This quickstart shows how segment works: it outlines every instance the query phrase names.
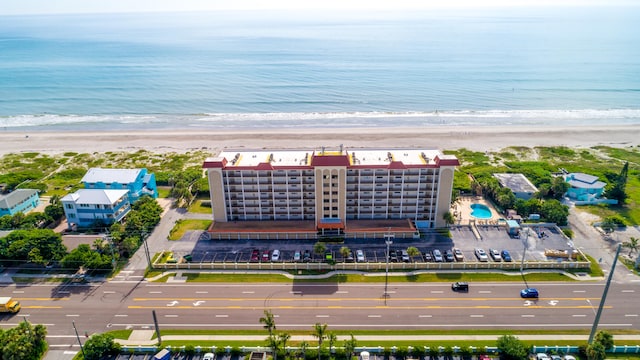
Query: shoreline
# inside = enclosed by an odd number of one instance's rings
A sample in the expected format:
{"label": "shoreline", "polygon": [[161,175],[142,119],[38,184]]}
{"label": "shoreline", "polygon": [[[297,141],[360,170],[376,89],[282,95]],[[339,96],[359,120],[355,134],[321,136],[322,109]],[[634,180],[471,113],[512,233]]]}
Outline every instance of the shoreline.
{"label": "shoreline", "polygon": [[32,152],[55,154],[67,152],[76,152],[80,153],[116,151],[121,152],[131,152],[146,150],[156,153],[176,152],[181,153],[200,150],[216,153],[226,149],[293,149],[329,147],[339,147],[341,143],[348,148],[436,148],[442,150],[454,150],[464,148],[474,151],[494,151],[509,147],[565,146],[572,148],[587,148],[600,145],[620,148],[640,145],[640,127],[636,125],[541,126],[523,125],[502,125],[498,126],[443,126],[364,128],[360,127],[275,129],[271,128],[260,128],[224,130],[216,129],[190,129],[99,131],[10,131],[0,132],[0,156],[11,153]]}

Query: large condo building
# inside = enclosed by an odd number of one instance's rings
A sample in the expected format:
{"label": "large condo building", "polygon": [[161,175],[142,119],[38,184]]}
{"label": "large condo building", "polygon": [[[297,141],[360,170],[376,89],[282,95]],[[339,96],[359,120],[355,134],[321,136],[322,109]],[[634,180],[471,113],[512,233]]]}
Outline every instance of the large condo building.
{"label": "large condo building", "polygon": [[416,149],[358,149],[350,152],[341,147],[333,151],[323,149],[316,151],[301,150],[269,151],[226,151],[214,158],[208,158],[204,163],[209,183],[213,217],[216,222],[245,221],[269,221],[298,220],[315,221],[316,229],[340,232],[349,220],[374,220],[409,219],[421,223],[423,227],[431,228],[445,226],[443,216],[450,208],[454,171],[459,162],[455,156],[445,155],[436,150]]}

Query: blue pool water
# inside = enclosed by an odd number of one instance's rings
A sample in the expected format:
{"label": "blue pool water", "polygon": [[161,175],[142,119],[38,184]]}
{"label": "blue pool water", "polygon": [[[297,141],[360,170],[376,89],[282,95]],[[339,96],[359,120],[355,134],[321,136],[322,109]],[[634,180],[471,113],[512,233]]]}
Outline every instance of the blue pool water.
{"label": "blue pool water", "polygon": [[485,205],[481,204],[471,204],[470,206],[472,210],[471,215],[472,216],[479,219],[490,219],[492,216],[491,210]]}

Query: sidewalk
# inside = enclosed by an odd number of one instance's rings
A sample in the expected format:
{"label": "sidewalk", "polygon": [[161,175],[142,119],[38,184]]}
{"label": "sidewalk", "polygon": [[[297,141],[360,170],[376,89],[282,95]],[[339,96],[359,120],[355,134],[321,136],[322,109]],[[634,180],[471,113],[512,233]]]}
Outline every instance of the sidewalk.
{"label": "sidewalk", "polygon": [[[503,335],[360,335],[354,337],[359,341],[440,341],[461,340],[484,341],[494,341]],[[180,341],[178,340],[191,341],[264,341],[267,337],[266,333],[263,335],[166,335],[162,336],[162,341]],[[157,339],[151,339],[155,333],[153,330],[133,330],[128,340],[116,339],[117,342],[124,346],[152,346],[157,344]],[[563,340],[570,341],[588,341],[589,335],[573,335],[551,334],[549,335],[514,335],[519,339],[525,341]],[[640,334],[634,335],[624,335],[614,335],[615,342],[625,341],[640,344]],[[306,341],[312,343],[318,339],[311,335],[292,335],[289,341],[298,342]],[[341,341],[350,339],[350,335],[338,335],[336,340]]]}

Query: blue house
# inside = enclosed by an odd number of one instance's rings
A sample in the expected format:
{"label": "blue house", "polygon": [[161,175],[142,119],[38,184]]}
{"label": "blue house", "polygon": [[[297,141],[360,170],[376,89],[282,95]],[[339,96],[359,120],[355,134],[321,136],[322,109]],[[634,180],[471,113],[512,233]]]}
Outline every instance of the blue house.
{"label": "blue house", "polygon": [[128,196],[129,190],[80,189],[74,193],[64,196],[61,200],[68,224],[69,229],[90,227],[98,221],[102,222],[106,225],[121,221],[131,209],[130,201]]}
{"label": "blue house", "polygon": [[602,196],[606,183],[598,180],[598,177],[592,175],[581,173],[570,173],[564,177],[565,181],[570,185],[570,187],[566,194],[570,199],[583,202],[596,202],[596,200]]}
{"label": "blue house", "polygon": [[0,216],[9,215],[13,215],[20,212],[27,214],[26,213],[36,208],[40,203],[38,190],[32,189],[18,189],[8,194],[0,195]]}
{"label": "blue house", "polygon": [[129,201],[133,203],[144,195],[148,195],[154,198],[158,197],[155,175],[152,173],[148,173],[146,169],[118,169],[90,168],[81,180],[85,189],[102,189],[119,190],[124,189],[128,190]]}

